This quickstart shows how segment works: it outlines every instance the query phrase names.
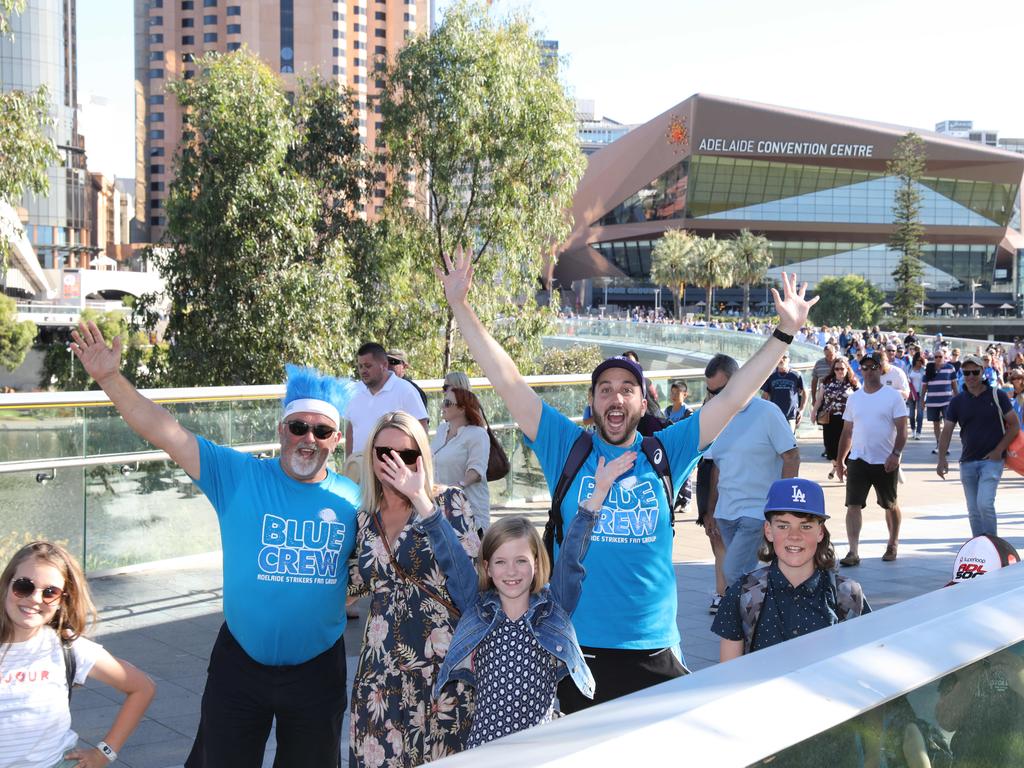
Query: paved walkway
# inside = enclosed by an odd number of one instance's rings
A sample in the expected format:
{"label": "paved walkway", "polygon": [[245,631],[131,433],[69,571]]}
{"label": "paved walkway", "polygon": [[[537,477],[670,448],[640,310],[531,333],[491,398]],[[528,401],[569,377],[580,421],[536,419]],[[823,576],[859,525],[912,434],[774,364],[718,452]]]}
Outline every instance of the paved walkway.
{"label": "paved walkway", "polygon": [[[131,661],[155,678],[159,689],[146,717],[121,754],[118,763],[129,768],[171,768],[183,765],[195,733],[209,652],[222,621],[220,558],[203,558],[172,570],[153,570],[94,579],[92,584],[102,621],[95,635],[113,654]],[[910,442],[905,453],[905,483],[899,487],[904,516],[898,560],[889,564],[880,561],[887,539],[883,513],[876,507],[866,508],[861,551],[862,565],[845,571],[859,580],[876,611],[936,588],[948,581],[953,555],[970,533],[956,470],[945,483],[935,475],[931,441]],[[677,525],[675,553],[679,586],[679,620],[688,664],[696,671],[716,662],[718,651],[717,637],[711,634],[707,609],[713,589],[713,567],[706,538],[690,516]],[[120,697],[109,688],[92,683],[73,694],[73,724],[83,739],[93,744],[101,738],[112,721]],[[845,553],[843,485],[826,479],[829,464],[821,457],[820,441],[802,439],[802,475],[825,484],[827,505],[834,518],[830,527],[840,557]],[[1006,473],[998,497],[1000,534],[1024,552],[1024,478]],[[351,675],[358,651],[363,622],[351,621],[345,637]],[[541,521],[547,511],[537,504],[523,511]],[[274,741],[270,741],[265,765],[272,765]]]}

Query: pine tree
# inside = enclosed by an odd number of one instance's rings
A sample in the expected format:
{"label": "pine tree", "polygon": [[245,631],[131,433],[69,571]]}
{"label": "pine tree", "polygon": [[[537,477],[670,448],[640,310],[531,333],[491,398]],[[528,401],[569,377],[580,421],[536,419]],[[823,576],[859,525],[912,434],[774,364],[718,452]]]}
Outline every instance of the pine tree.
{"label": "pine tree", "polygon": [[900,261],[892,275],[895,279],[897,288],[893,303],[893,315],[899,326],[905,328],[912,325],[925,298],[925,289],[921,281],[924,273],[921,258],[921,244],[924,228],[920,220],[921,194],[918,188],[918,182],[925,170],[926,162],[923,139],[915,133],[909,132],[898,141],[892,159],[887,164],[887,175],[899,177],[900,185],[896,192],[893,208],[893,217],[896,228],[889,241],[890,247],[901,254]]}

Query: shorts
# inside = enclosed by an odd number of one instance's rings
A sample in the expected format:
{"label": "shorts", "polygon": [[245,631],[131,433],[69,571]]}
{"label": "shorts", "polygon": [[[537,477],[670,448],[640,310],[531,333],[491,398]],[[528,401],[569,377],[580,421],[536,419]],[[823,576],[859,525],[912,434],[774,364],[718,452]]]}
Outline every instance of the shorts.
{"label": "shorts", "polygon": [[897,499],[898,468],[890,472],[886,472],[883,464],[870,464],[860,459],[848,459],[847,464],[846,495],[846,506],[866,507],[868,493],[870,489],[874,488],[878,505],[884,509],[889,509],[896,505]]}
{"label": "shorts", "polygon": [[578,690],[570,675],[566,675],[560,682],[557,689],[560,709],[564,714],[570,714],[690,673],[679,656],[679,647],[643,650],[605,649],[580,646],[596,683],[594,699],[585,698]]}
{"label": "shorts", "polygon": [[926,419],[931,422],[936,422],[943,421],[946,411],[946,406],[940,406],[936,407],[930,406],[926,406]]}

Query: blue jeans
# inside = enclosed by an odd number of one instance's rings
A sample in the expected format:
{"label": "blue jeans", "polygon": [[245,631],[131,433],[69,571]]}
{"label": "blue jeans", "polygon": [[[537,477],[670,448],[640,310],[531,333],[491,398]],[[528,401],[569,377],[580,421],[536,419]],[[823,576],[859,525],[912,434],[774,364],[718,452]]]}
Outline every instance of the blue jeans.
{"label": "blue jeans", "polygon": [[715,519],[726,551],[723,563],[723,570],[727,586],[731,585],[745,574],[758,568],[760,564],[757,555],[758,550],[763,540],[764,519],[744,516],[733,520]]}
{"label": "blue jeans", "polygon": [[924,400],[920,397],[915,400],[908,400],[907,402],[910,427],[910,432],[916,432],[919,436],[922,432],[924,421]]}
{"label": "blue jeans", "polygon": [[983,460],[960,462],[960,475],[967,503],[969,520],[972,536],[987,535],[997,536],[997,525],[995,509],[995,498],[1004,465],[1002,461]]}

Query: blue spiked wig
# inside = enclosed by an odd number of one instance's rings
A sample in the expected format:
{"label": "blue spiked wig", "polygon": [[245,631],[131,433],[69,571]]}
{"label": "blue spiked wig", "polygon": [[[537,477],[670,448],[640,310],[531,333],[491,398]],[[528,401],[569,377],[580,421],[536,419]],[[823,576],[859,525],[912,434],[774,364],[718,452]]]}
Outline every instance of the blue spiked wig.
{"label": "blue spiked wig", "polygon": [[348,404],[355,391],[355,385],[352,381],[339,379],[322,373],[314,368],[286,364],[287,385],[283,403],[284,417],[297,412],[308,412],[319,413],[331,419],[339,426]]}

